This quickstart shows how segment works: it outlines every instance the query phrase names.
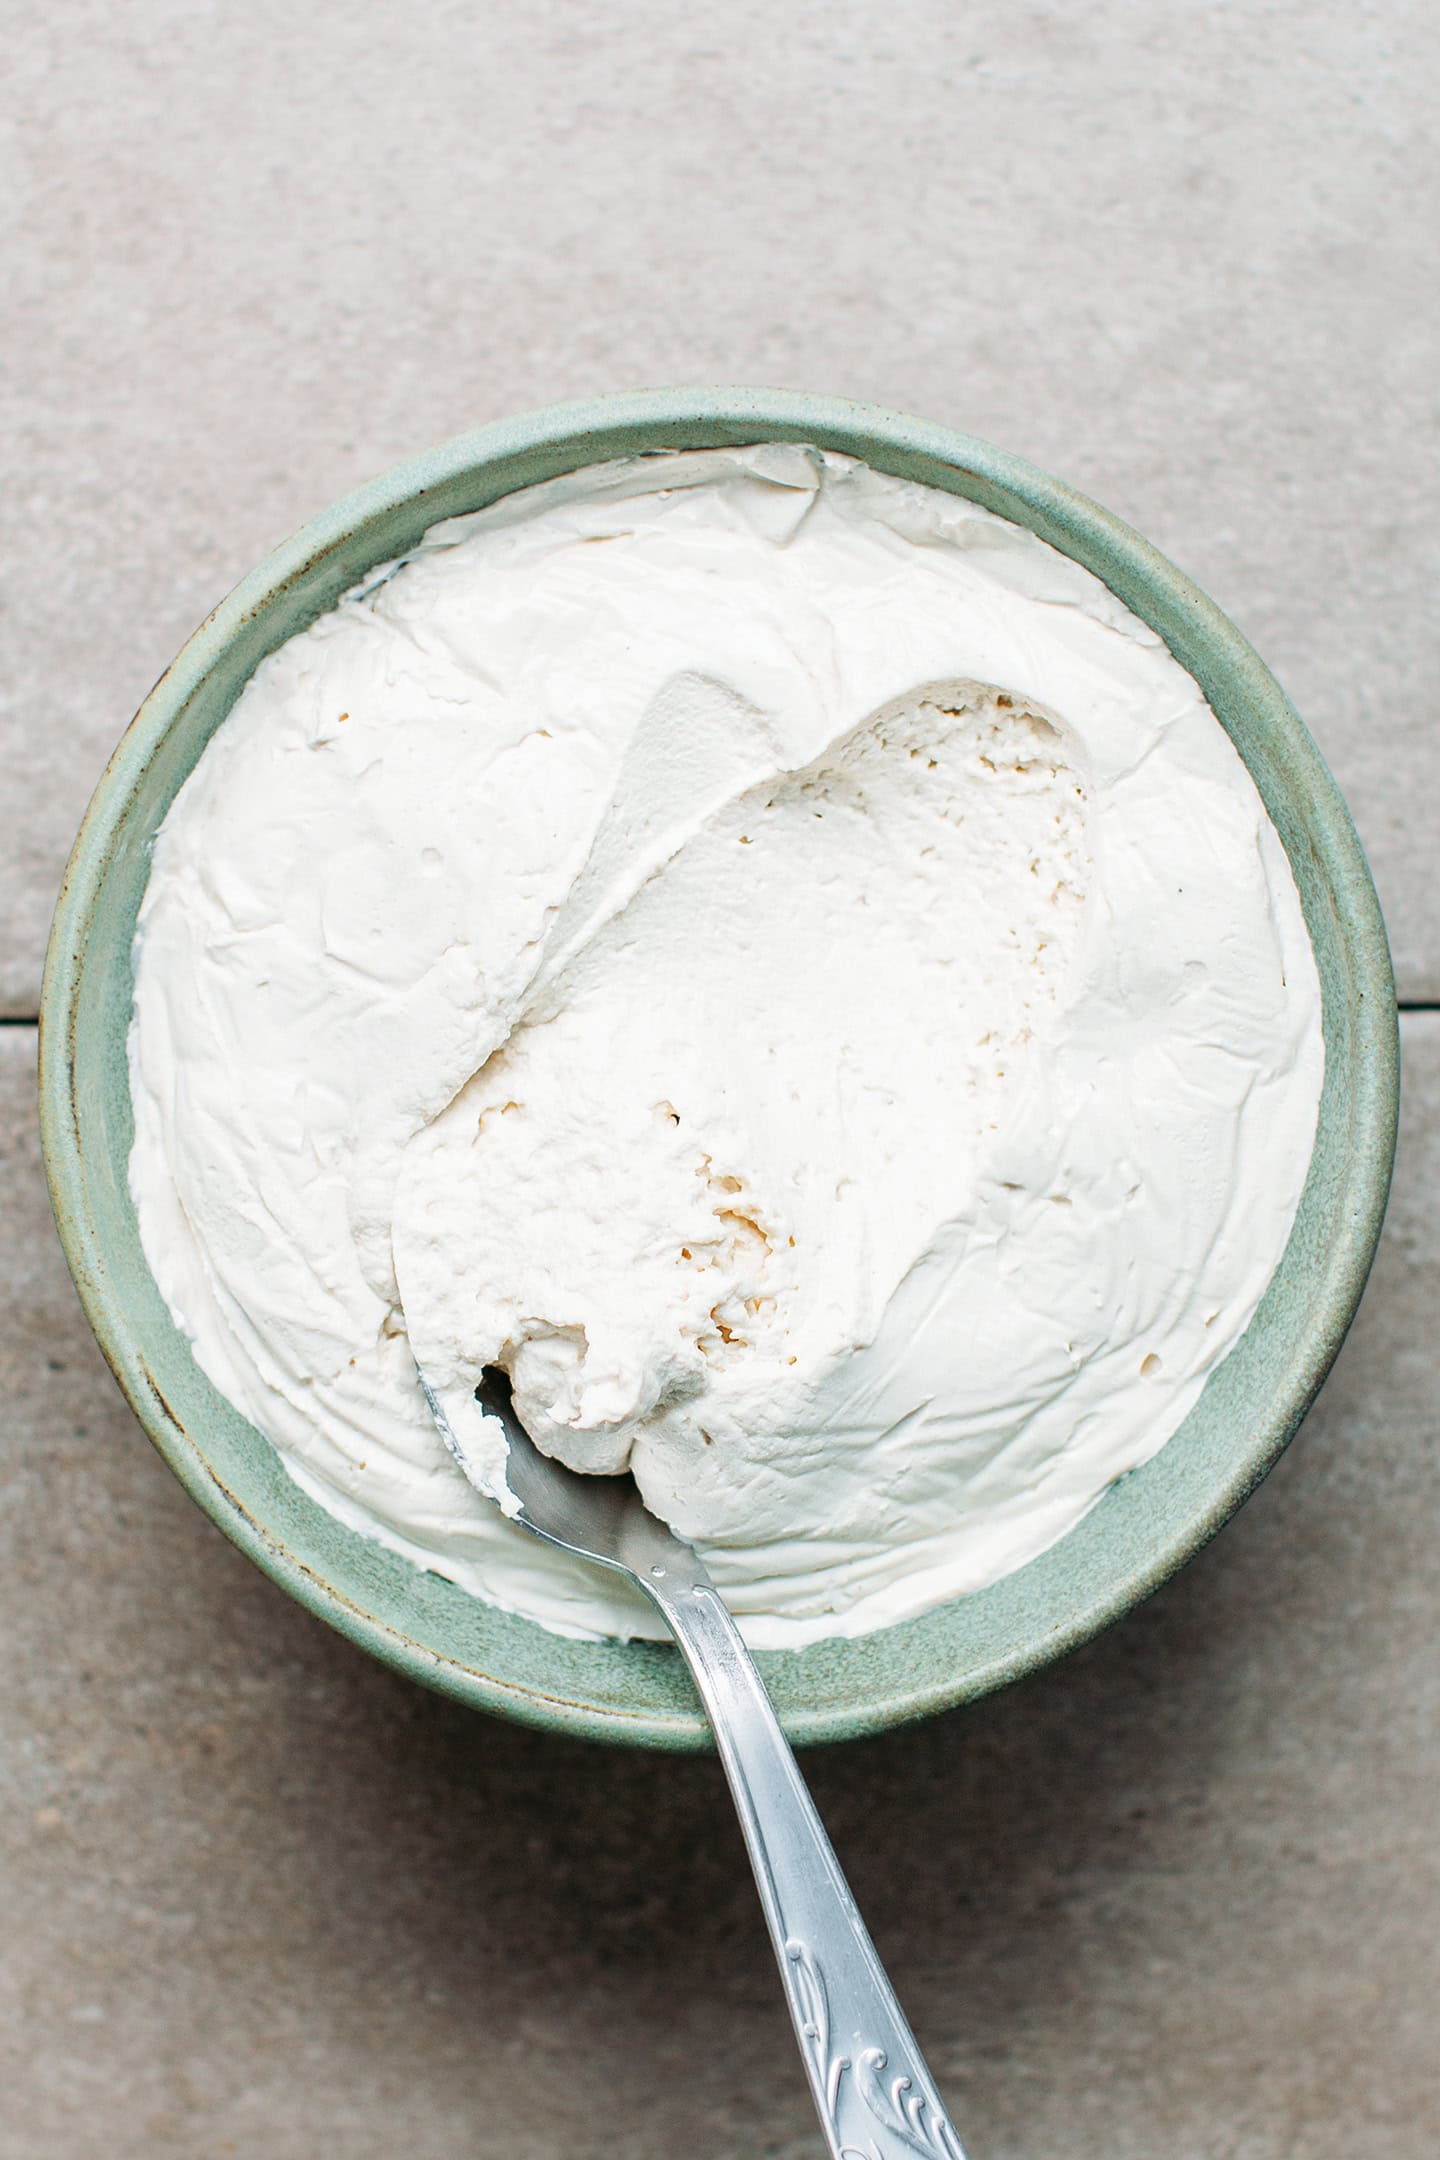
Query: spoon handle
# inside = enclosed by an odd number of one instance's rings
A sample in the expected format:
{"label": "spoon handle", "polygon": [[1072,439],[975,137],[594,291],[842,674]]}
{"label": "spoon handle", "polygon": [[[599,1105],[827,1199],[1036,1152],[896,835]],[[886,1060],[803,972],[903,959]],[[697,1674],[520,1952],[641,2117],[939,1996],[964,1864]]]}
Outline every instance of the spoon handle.
{"label": "spoon handle", "polygon": [[965,2155],[875,1950],[756,1668],[723,1602],[708,1580],[655,1579],[659,1570],[646,1570],[637,1577],[659,1606],[692,1673],[711,1721],[747,1845],[801,2052],[832,2160],[965,2160]]}

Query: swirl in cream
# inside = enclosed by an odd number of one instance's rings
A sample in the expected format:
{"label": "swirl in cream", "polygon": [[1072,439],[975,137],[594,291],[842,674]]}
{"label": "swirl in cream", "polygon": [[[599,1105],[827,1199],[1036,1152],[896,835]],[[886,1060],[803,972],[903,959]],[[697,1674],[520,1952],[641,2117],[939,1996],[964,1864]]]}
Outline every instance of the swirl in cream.
{"label": "swirl in cream", "polygon": [[499,1603],[568,1631],[646,1632],[653,1623],[617,1584],[531,1541],[468,1488],[437,1440],[414,1376],[417,1354],[503,1477],[503,1451],[471,1397],[481,1367],[504,1362],[539,1444],[587,1471],[632,1467],[651,1506],[696,1541],[752,1643],[782,1647],[872,1629],[994,1580],[1045,1549],[1173,1433],[1253,1314],[1287,1239],[1310,1158],[1323,1068],[1318,978],[1286,858],[1247,772],[1191,677],[1099,581],[1039,540],[968,502],[799,445],[636,458],[575,473],[446,526],[264,662],[193,771],[160,832],[137,937],[131,1180],[150,1266],[205,1370],[333,1513]]}

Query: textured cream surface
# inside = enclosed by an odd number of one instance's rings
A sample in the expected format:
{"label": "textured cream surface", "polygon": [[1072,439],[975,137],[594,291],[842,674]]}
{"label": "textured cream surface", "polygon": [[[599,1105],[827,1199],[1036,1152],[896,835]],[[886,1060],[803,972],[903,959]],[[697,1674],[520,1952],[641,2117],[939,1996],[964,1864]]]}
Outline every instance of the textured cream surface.
{"label": "textured cream surface", "polygon": [[1322,1070],[1315,972],[1284,855],[1230,742],[1166,649],[1087,572],[978,507],[794,445],[596,467],[453,524],[265,663],[184,788],[159,839],[137,947],[134,1188],[151,1265],[207,1370],[334,1511],[499,1601],[566,1628],[626,1630],[645,1617],[487,1509],[444,1457],[414,1382],[417,1352],[480,1447],[491,1437],[469,1395],[482,1364],[504,1361],[541,1443],[586,1469],[632,1464],[652,1506],[697,1540],[754,1642],[782,1645],[881,1625],[1011,1570],[1069,1529],[1113,1479],[1164,1443],[1250,1317],[1287,1236],[1307,1163]]}

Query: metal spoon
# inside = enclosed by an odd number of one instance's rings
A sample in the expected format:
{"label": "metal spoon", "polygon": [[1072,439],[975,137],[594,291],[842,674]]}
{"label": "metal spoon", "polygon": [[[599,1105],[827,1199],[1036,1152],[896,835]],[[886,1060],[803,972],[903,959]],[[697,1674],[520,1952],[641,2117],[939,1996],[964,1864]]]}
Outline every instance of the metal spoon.
{"label": "metal spoon", "polygon": [[[916,2153],[940,2160],[966,2159],[885,1973],[751,1657],[697,1554],[646,1509],[632,1478],[579,1475],[540,1453],[518,1422],[506,1373],[491,1367],[476,1392],[483,1409],[503,1423],[510,1444],[505,1479],[520,1508],[517,1522],[554,1546],[626,1576],[654,1600],[685,1657],[709,1717],[748,1849],[805,2068],[832,2160],[907,2160]],[[426,1398],[446,1445],[473,1484],[487,1491],[423,1373]]]}

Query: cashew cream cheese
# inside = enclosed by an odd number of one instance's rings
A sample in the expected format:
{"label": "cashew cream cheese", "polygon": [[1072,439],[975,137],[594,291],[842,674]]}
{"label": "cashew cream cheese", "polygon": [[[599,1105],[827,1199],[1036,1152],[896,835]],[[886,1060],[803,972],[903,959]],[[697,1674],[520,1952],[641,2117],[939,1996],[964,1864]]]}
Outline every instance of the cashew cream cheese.
{"label": "cashew cream cheese", "polygon": [[1319,983],[1288,862],[1245,767],[1190,676],[1100,581],[1033,536],[971,503],[805,445],[637,457],[580,471],[443,526],[262,663],[180,792],[157,839],[136,941],[131,1184],[148,1262],[201,1367],[335,1516],[486,1598],[566,1633],[656,1632],[640,1599],[531,1539],[470,1487],[443,1449],[416,1381],[417,1356],[503,1486],[504,1440],[472,1399],[483,1366],[508,1367],[521,1416],[542,1447],[587,1472],[632,1468],[651,1507],[699,1547],[752,1644],[778,1648],[868,1631],[994,1581],[1046,1549],[1172,1435],[1252,1316],[1289,1235],[1309,1162],[1323,1071]]}

